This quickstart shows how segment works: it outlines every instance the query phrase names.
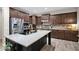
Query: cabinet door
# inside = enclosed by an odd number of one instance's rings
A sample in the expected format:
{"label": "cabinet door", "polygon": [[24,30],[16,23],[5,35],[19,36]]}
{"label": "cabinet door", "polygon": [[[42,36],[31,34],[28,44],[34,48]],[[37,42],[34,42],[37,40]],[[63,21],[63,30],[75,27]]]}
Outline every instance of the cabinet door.
{"label": "cabinet door", "polygon": [[76,24],[77,22],[77,16],[76,12],[72,12],[74,13],[67,13],[62,15],[62,18],[63,22],[61,23],[66,24]]}
{"label": "cabinet door", "polygon": [[29,16],[29,21],[32,25],[32,16]]}
{"label": "cabinet door", "polygon": [[77,42],[78,40],[78,36],[77,38],[78,32],[76,31],[67,31],[69,30],[65,31],[65,40],[73,41]]}
{"label": "cabinet door", "polygon": [[48,21],[52,24],[56,24],[56,16],[52,15],[54,16],[50,16],[50,21]]}
{"label": "cabinet door", "polygon": [[52,37],[52,38],[63,39],[64,39],[64,30],[52,30],[52,35],[51,33]]}
{"label": "cabinet door", "polygon": [[13,9],[10,9],[10,17],[18,17],[18,11]]}
{"label": "cabinet door", "polygon": [[18,11],[18,18],[22,18],[22,13]]}
{"label": "cabinet door", "polygon": [[52,30],[51,37],[54,38],[59,38],[59,30]]}
{"label": "cabinet door", "polygon": [[68,21],[67,17],[67,14],[62,14],[62,24],[67,24],[68,23],[67,19]]}
{"label": "cabinet door", "polygon": [[41,25],[41,17],[36,17],[36,23],[37,25]]}
{"label": "cabinet door", "polygon": [[56,24],[62,24],[62,20],[61,15],[56,15],[56,20],[55,18],[56,22],[55,20]]}
{"label": "cabinet door", "polygon": [[70,24],[76,24],[77,22],[77,14],[75,13],[71,13],[67,14],[67,20],[68,18],[67,22]]}
{"label": "cabinet door", "polygon": [[43,20],[49,20],[49,15],[42,15],[41,18]]}
{"label": "cabinet door", "polygon": [[24,14],[24,20],[25,22],[29,22],[29,15],[28,14]]}
{"label": "cabinet door", "polygon": [[64,39],[64,30],[58,30],[58,34],[57,32],[58,36],[58,39]]}
{"label": "cabinet door", "polygon": [[52,15],[54,16],[50,16],[50,23],[53,24],[62,24],[62,20],[61,15]]}

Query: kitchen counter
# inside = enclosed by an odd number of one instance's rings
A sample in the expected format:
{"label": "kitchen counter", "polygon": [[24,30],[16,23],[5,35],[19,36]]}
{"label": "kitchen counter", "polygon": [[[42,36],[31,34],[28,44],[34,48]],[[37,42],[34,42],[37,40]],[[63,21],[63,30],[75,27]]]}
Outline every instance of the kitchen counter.
{"label": "kitchen counter", "polygon": [[[12,41],[17,43],[25,47],[27,47],[31,45],[32,44],[46,35],[47,35],[52,31],[44,30],[38,30],[36,31],[38,32],[27,35],[17,34],[8,35],[5,37]],[[50,45],[50,42],[49,43]]]}
{"label": "kitchen counter", "polygon": [[61,28],[52,28],[52,30],[63,30],[74,31],[79,31],[76,29],[67,29],[63,28],[65,29]]}

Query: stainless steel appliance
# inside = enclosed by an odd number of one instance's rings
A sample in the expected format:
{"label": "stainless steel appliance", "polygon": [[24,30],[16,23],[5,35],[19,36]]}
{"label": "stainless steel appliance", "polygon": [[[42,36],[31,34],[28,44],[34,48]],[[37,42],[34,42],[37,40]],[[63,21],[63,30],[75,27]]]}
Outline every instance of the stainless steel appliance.
{"label": "stainless steel appliance", "polygon": [[24,35],[29,34],[30,29],[29,24],[29,22],[24,22],[23,25],[23,34],[26,34]]}
{"label": "stainless steel appliance", "polygon": [[10,25],[10,34],[21,33],[23,32],[23,26],[24,20],[19,18],[12,18],[14,17],[10,18],[10,23],[9,21]]}

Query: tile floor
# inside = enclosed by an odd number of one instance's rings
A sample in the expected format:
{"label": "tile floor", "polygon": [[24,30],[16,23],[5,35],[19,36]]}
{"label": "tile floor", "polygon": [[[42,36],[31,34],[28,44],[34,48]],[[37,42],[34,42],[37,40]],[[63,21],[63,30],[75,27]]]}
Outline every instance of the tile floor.
{"label": "tile floor", "polygon": [[[68,41],[59,39],[52,38],[51,41],[51,45],[49,46],[50,45],[46,45],[40,50],[43,51],[79,51],[79,43],[77,42]],[[0,40],[0,51],[2,51],[2,42]]]}
{"label": "tile floor", "polygon": [[51,46],[47,45],[46,45],[40,50],[43,51],[79,51],[79,43],[77,42],[68,41],[59,39],[52,38],[51,41]]}

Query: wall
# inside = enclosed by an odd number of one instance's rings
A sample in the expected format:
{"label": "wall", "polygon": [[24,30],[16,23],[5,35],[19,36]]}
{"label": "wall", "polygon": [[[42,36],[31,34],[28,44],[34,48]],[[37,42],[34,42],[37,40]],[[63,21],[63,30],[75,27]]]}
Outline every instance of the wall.
{"label": "wall", "polygon": [[2,10],[2,33],[3,45],[3,51],[5,48],[5,36],[8,35],[9,35],[9,8],[7,7],[3,7]]}
{"label": "wall", "polygon": [[2,7],[2,11],[3,21],[3,28],[4,26],[3,30],[4,34],[3,32],[4,36],[7,35],[9,35],[9,8],[8,7],[4,7],[3,9]]}

